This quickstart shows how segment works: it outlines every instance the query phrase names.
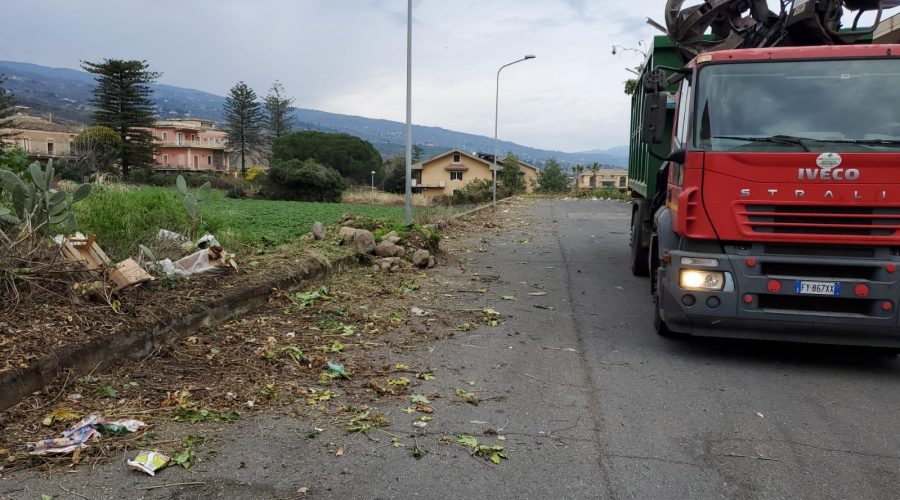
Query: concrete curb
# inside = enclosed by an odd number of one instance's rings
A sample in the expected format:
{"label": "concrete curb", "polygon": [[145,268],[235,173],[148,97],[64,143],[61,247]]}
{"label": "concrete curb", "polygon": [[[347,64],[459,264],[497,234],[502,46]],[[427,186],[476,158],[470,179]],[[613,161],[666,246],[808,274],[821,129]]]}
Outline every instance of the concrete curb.
{"label": "concrete curb", "polygon": [[[452,222],[472,216],[495,207],[491,204],[484,204],[486,205],[479,206],[462,213],[455,215],[447,222],[438,226],[437,225],[437,229],[442,229],[452,224]],[[515,197],[511,196],[510,197],[504,198],[497,201],[498,205],[509,201]]]}
{"label": "concrete curb", "polygon": [[203,327],[219,325],[234,317],[248,312],[265,304],[276,289],[290,291],[308,287],[357,264],[358,256],[343,256],[327,261],[312,262],[309,268],[268,282],[263,285],[243,289],[231,295],[203,304],[203,309],[178,318],[173,317],[148,329],[107,334],[83,344],[65,346],[54,349],[51,354],[30,364],[27,368],[0,373],[0,411],[10,408],[32,393],[45,390],[59,374],[66,370],[72,370],[72,376],[86,374],[101,364],[115,364],[123,360],[144,358],[164,345],[171,344],[190,335]]}

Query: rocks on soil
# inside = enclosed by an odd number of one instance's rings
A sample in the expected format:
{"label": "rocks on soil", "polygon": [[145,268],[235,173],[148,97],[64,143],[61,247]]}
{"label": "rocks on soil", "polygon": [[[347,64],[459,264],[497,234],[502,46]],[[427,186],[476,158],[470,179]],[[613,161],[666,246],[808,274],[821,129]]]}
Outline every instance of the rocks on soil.
{"label": "rocks on soil", "polygon": [[355,235],[357,230],[355,228],[347,226],[342,226],[339,231],[338,236],[342,243],[348,243],[353,241]]}
{"label": "rocks on soil", "polygon": [[378,259],[373,267],[374,270],[384,272],[397,272],[407,265],[405,261],[399,257],[388,257],[386,258]]}
{"label": "rocks on soil", "polygon": [[313,225],[311,231],[310,231],[313,236],[315,240],[323,240],[325,237],[325,226],[321,222],[317,221]]}
{"label": "rocks on soil", "polygon": [[418,250],[413,254],[412,259],[412,263],[417,267],[423,269],[434,267],[435,263],[435,259],[431,255],[429,251],[422,249],[424,250]]}
{"label": "rocks on soil", "polygon": [[385,239],[383,240],[376,246],[375,251],[376,255],[383,257],[401,257],[405,256],[406,252],[405,248]]}
{"label": "rocks on soil", "polygon": [[361,254],[373,254],[376,249],[376,245],[374,235],[370,231],[359,229],[355,231],[353,242],[357,252]]}

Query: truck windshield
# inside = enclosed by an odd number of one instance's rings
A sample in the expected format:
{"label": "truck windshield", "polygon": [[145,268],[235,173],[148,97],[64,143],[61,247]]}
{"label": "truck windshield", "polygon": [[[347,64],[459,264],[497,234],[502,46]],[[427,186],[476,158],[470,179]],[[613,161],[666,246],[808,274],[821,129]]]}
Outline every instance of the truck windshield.
{"label": "truck windshield", "polygon": [[694,126],[695,144],[699,149],[710,151],[820,151],[900,152],[900,59],[869,59],[865,60],[791,61],[710,65],[701,69],[696,103],[697,119]]}

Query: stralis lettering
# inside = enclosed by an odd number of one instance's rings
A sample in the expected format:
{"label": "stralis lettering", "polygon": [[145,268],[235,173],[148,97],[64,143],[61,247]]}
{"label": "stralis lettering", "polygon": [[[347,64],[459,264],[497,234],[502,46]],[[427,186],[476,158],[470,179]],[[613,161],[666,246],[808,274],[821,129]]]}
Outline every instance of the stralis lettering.
{"label": "stralis lettering", "polygon": [[872,201],[886,201],[888,198],[887,191],[881,190],[866,190],[840,191],[836,192],[832,190],[791,189],[766,189],[755,191],[748,188],[744,188],[739,191],[742,198],[749,198],[753,196],[754,192],[764,192],[767,197],[772,199],[789,197],[798,200],[818,199],[822,200],[857,201],[867,200]]}
{"label": "stralis lettering", "polygon": [[846,169],[842,168],[823,169],[813,168],[800,168],[798,171],[798,180],[845,181],[857,181],[860,177],[860,170],[853,168]]}

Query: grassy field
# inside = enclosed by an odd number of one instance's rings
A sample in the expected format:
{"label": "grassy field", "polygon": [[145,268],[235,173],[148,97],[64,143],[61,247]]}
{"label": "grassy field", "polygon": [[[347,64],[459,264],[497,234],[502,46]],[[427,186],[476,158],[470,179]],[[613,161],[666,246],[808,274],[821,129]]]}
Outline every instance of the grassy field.
{"label": "grassy field", "polygon": [[[404,210],[402,206],[390,206],[328,203],[314,203],[227,198],[221,192],[213,192],[208,199],[201,203],[201,214],[204,222],[200,232],[207,231],[215,235],[220,242],[232,251],[245,252],[255,248],[289,243],[307,233],[317,219],[327,226],[339,223],[343,213],[349,213],[380,219],[395,224],[404,223]],[[143,187],[129,190],[98,189],[77,206],[79,229],[88,234],[96,234],[98,242],[115,259],[123,258],[136,252],[138,244],[152,242],[160,228],[184,233],[189,224],[179,196],[173,188]],[[462,211],[468,207],[413,207],[415,222],[422,224],[438,222]]]}

